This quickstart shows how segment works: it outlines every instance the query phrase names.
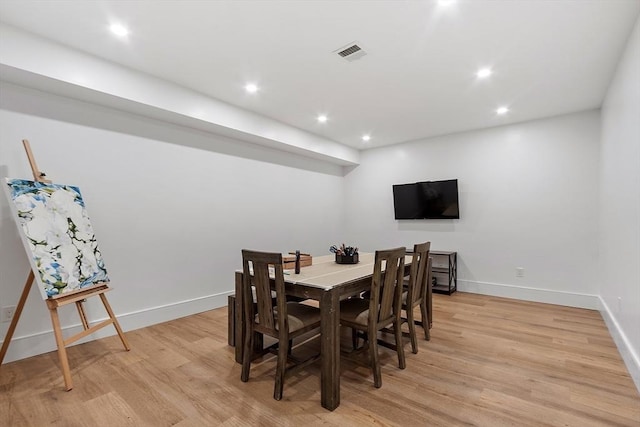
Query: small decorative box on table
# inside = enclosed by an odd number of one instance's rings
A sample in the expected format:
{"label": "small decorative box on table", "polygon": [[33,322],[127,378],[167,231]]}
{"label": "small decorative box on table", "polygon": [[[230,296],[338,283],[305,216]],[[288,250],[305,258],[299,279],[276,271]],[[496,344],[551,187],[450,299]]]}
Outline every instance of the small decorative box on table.
{"label": "small decorative box on table", "polygon": [[[296,256],[295,253],[290,253],[288,254],[283,254],[283,268],[288,270],[289,269],[295,269],[295,260]],[[309,254],[300,254],[300,267],[306,267],[312,265],[312,256]]]}
{"label": "small decorative box on table", "polygon": [[335,254],[335,262],[339,264],[357,264],[359,261],[358,247],[347,246],[343,243],[340,247],[333,245],[329,248],[329,251]]}
{"label": "small decorative box on table", "polygon": [[348,255],[343,255],[337,254],[335,255],[335,259],[336,263],[341,264],[357,264],[359,261],[359,257],[358,253],[356,253],[350,256]]}

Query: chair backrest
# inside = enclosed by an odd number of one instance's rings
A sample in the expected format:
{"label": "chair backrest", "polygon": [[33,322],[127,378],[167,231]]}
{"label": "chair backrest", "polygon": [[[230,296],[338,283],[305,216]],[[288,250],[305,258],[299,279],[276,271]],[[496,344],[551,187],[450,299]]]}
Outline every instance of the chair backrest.
{"label": "chair backrest", "polygon": [[[255,329],[260,332],[276,337],[280,336],[278,331],[288,331],[288,321],[284,282],[282,254],[246,250],[242,250],[243,264],[243,295],[252,295],[252,285],[255,289],[255,305],[250,298],[245,298],[244,304],[247,322],[256,322]],[[276,296],[277,316],[273,305],[271,285],[273,279]],[[273,268],[273,277],[270,276],[270,267]],[[253,312],[256,307],[257,313]]]}
{"label": "chair backrest", "polygon": [[399,313],[401,305],[401,290],[404,274],[404,259],[406,251],[406,247],[400,247],[394,249],[375,251],[375,260],[374,271],[372,279],[369,315],[370,321],[377,325],[390,323],[393,319],[394,313]]}
{"label": "chair backrest", "polygon": [[406,302],[408,306],[414,306],[424,300],[426,294],[430,268],[428,266],[430,246],[430,242],[427,242],[419,244],[415,244],[413,250],[408,289],[407,300]]}

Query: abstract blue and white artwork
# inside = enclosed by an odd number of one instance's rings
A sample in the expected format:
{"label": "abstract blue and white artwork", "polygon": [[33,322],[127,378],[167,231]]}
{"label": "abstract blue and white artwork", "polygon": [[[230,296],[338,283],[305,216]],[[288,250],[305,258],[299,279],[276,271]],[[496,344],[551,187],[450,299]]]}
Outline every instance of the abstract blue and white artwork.
{"label": "abstract blue and white artwork", "polygon": [[65,294],[109,281],[100,251],[79,188],[75,186],[45,183],[20,179],[7,179],[5,187],[19,232],[28,256],[43,299]]}

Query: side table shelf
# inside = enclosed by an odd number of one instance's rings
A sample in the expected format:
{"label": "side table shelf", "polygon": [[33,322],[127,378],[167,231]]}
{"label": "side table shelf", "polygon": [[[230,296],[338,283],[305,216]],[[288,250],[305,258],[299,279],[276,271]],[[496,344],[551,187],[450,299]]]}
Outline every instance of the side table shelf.
{"label": "side table shelf", "polygon": [[457,290],[457,252],[443,251],[430,251],[430,256],[432,259],[432,277],[436,280],[436,284],[433,287],[433,292],[450,295]]}

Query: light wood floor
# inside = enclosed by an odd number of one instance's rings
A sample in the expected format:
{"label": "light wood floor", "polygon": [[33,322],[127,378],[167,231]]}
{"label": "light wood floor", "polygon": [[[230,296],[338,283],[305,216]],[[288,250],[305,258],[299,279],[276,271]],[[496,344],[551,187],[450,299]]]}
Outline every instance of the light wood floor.
{"label": "light wood floor", "polygon": [[234,362],[233,348],[227,345],[227,310],[223,308],[127,333],[132,350],[125,352],[116,336],[69,348],[74,390],[65,393],[55,352],[4,365],[0,369],[0,426],[175,426],[376,425],[420,426],[640,426],[640,397],[598,312],[594,311],[461,293],[450,296],[435,295],[432,341],[420,340],[418,355],[412,354],[407,345],[407,368],[399,371],[394,353],[382,348],[383,387],[375,390],[369,370],[347,361],[342,362],[341,406],[332,413],[320,407],[319,365],[311,366],[286,380],[283,401],[272,400],[275,361],[270,355],[253,367],[249,383],[240,382],[240,366]]}

